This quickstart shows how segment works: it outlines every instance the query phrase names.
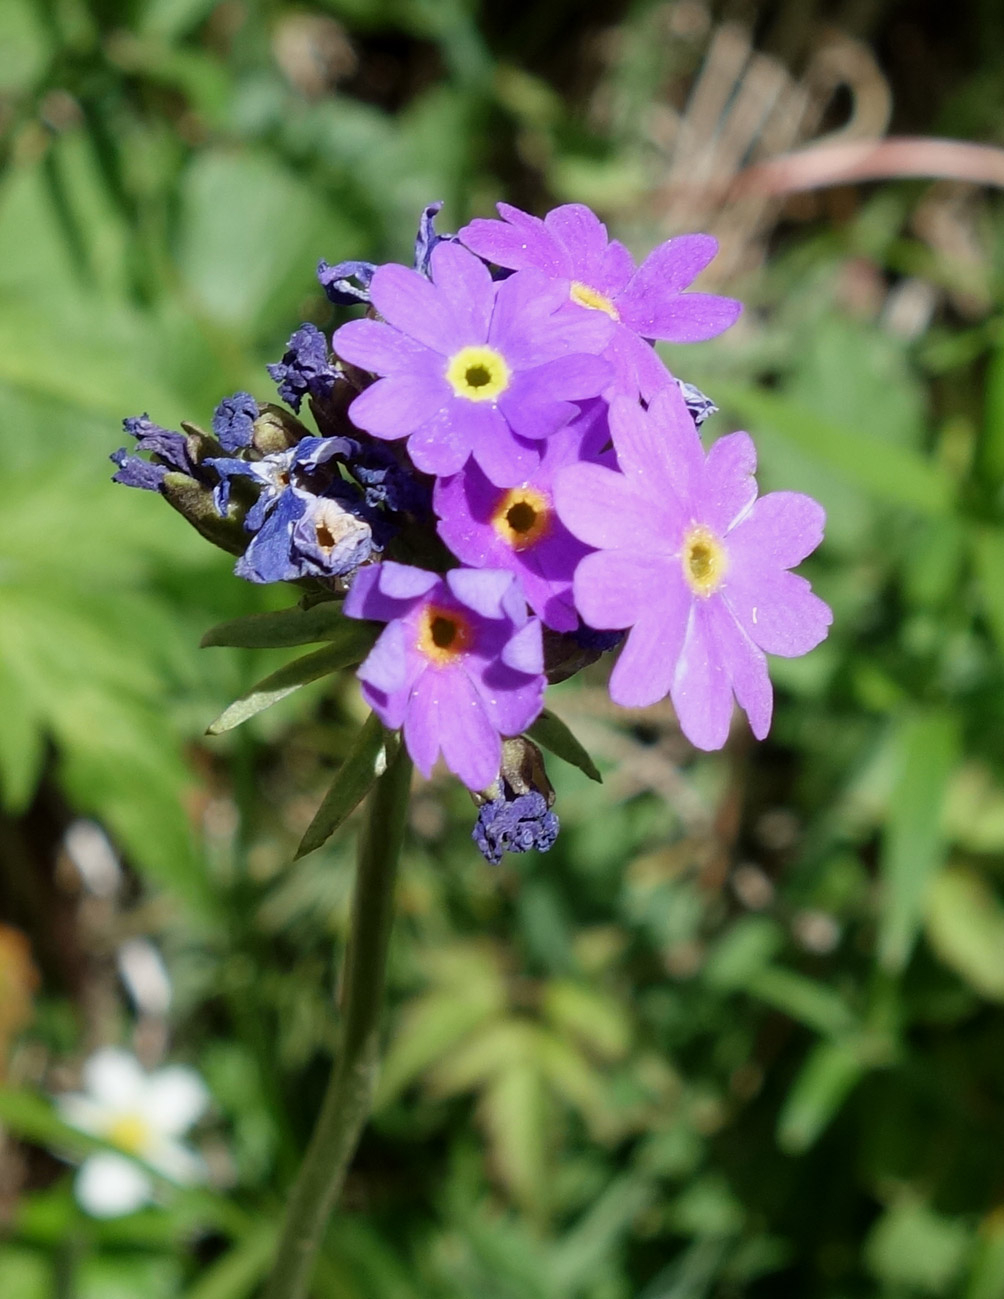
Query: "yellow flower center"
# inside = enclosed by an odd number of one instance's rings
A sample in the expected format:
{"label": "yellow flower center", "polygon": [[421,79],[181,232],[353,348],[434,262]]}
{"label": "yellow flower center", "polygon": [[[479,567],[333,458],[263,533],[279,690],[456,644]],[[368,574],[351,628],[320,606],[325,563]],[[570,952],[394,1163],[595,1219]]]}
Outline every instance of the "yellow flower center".
{"label": "yellow flower center", "polygon": [[490,518],[497,533],[512,549],[519,551],[533,546],[550,530],[551,510],[550,502],[546,496],[534,488],[523,486],[510,489],[503,494]]}
{"label": "yellow flower center", "polygon": [[571,286],[570,295],[571,300],[585,307],[603,312],[616,321],[620,320],[619,312],[612,301],[607,297],[591,287],[579,281],[574,281]]}
{"label": "yellow flower center", "polygon": [[445,609],[429,604],[423,611],[418,630],[417,649],[431,662],[440,666],[448,664],[472,646],[473,634],[469,622],[458,611]]}
{"label": "yellow flower center", "polygon": [[140,1155],[149,1147],[153,1135],[150,1125],[143,1116],[136,1114],[123,1114],[110,1122],[105,1135],[108,1141],[130,1155]]}
{"label": "yellow flower center", "polygon": [[495,349],[485,346],[468,346],[455,353],[448,362],[446,376],[456,395],[474,401],[493,401],[508,388],[511,376],[510,370],[503,356]]}
{"label": "yellow flower center", "polygon": [[700,597],[708,597],[718,589],[725,577],[728,564],[727,552],[717,537],[706,527],[699,525],[691,528],[685,535],[681,556],[684,577],[693,592]]}

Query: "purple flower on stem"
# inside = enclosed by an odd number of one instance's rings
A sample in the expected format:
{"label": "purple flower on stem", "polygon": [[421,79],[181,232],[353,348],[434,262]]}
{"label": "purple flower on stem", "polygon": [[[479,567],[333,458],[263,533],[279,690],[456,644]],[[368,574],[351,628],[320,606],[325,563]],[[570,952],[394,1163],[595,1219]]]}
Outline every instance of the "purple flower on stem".
{"label": "purple flower on stem", "polygon": [[729,732],[733,695],[746,712],[758,740],[768,734],[773,698],[764,652],[795,658],[824,640],[833,615],[804,579],[790,572],[821,542],[825,512],[816,501],[800,493],[774,492],[757,500],[755,448],[745,432],[719,439],[705,456],[694,423],[675,383],[658,392],[647,413],[634,401],[619,397],[611,404],[610,424],[620,472],[595,465],[568,466],[556,482],[557,513],[572,533],[598,550],[582,559],[574,578],[574,600],[585,621],[597,628],[631,628],[610,678],[613,701],[628,707],[647,706],[670,694],[683,733],[700,749],[720,749]]}
{"label": "purple flower on stem", "polygon": [[528,480],[509,488],[496,487],[472,460],[457,474],[437,481],[432,502],[439,519],[438,532],[452,552],[469,566],[507,569],[518,576],[527,602],[547,626],[564,633],[576,629],[579,621],[572,597],[572,580],[577,565],[590,549],[570,533],[554,512],[553,481],[563,467],[582,461],[613,463],[612,455],[600,456],[601,449],[609,440],[606,403],[598,400],[586,404],[580,417],[546,440],[540,465]]}
{"label": "purple flower on stem", "polygon": [[324,335],[315,325],[307,323],[295,331],[288,341],[286,350],[280,362],[270,364],[266,367],[272,379],[277,383],[279,395],[295,412],[299,412],[303,397],[310,396],[322,399],[328,396],[339,376],[331,364]]}
{"label": "purple flower on stem", "polygon": [[372,302],[384,320],[358,319],[339,328],[332,343],[344,361],[383,376],[353,401],[349,414],[356,426],[386,441],[407,437],[409,457],[419,470],[442,477],[459,471],[471,455],[492,482],[506,488],[529,478],[541,461],[541,443],[579,413],[575,402],[597,396],[610,382],[610,368],[597,354],[606,346],[612,326],[602,313],[580,313],[574,320],[564,311],[565,295],[560,285],[532,270],[495,284],[483,262],[458,245],[443,241],[430,254],[432,280],[394,263],[378,268],[371,283]]}
{"label": "purple flower on stem", "polygon": [[179,472],[204,482],[205,475],[200,466],[191,458],[187,438],[182,433],[166,429],[152,422],[147,414],[136,417],[129,417],[123,420],[124,430],[136,439],[136,450],[155,456],[155,461],[148,461],[121,448],[109,457],[119,468],[112,481],[128,486],[157,491],[161,490],[164,478],[168,472]]}
{"label": "purple flower on stem", "polygon": [[684,292],[717,253],[717,240],[705,234],[680,235],[656,247],[637,269],[629,251],[619,241],[609,240],[605,226],[588,207],[575,203],[556,207],[542,220],[502,202],[496,206],[503,220],[475,219],[457,234],[462,243],[491,263],[518,271],[534,268],[560,283],[566,300],[610,317],[617,324],[606,354],[615,365],[619,385],[632,394],[639,391],[647,401],[667,380],[667,372],[647,340],[659,339],[675,343],[702,341],[716,336],[733,324],[742,310],[740,302],[714,295]]}
{"label": "purple flower on stem", "polygon": [[220,401],[214,413],[212,424],[213,432],[223,449],[233,454],[243,448],[250,446],[254,430],[254,422],[258,417],[260,412],[257,402],[251,394],[242,391]]}
{"label": "purple flower on stem", "polygon": [[406,565],[386,562],[359,571],[344,603],[345,615],[388,623],[359,671],[363,696],[388,728],[403,728],[405,745],[420,771],[428,777],[440,751],[449,769],[472,790],[484,790],[498,777],[501,760],[501,736],[516,735],[530,725],[540,712],[545,687],[540,622],[528,616],[518,585],[508,572],[456,568],[443,576]]}
{"label": "purple flower on stem", "polygon": [[549,809],[546,799],[540,792],[532,791],[507,798],[504,794],[480,807],[471,836],[481,853],[491,864],[498,865],[505,852],[520,853],[535,850],[546,853],[553,845],[561,828],[557,815]]}

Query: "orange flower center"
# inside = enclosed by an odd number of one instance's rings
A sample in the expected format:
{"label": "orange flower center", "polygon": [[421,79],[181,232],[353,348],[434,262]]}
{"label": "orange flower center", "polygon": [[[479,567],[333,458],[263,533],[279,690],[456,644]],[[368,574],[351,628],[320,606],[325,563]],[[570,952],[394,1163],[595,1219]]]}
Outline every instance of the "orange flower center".
{"label": "orange flower center", "polygon": [[440,666],[448,664],[467,651],[473,643],[473,634],[469,621],[457,611],[429,605],[423,610],[418,629],[417,648],[431,662]]}
{"label": "orange flower center", "polygon": [[549,499],[538,490],[527,486],[511,488],[503,494],[492,514],[491,521],[498,535],[513,549],[519,551],[535,545],[550,529],[552,511]]}

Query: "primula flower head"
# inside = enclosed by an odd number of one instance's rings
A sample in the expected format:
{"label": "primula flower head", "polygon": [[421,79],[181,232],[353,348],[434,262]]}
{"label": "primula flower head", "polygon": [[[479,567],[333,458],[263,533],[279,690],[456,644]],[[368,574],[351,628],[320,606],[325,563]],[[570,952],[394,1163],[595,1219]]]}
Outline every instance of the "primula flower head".
{"label": "primula flower head", "polygon": [[74,1189],[80,1205],[94,1217],[114,1217],[133,1212],[153,1199],[153,1184],[147,1172],[132,1161],[137,1158],[174,1182],[188,1184],[204,1180],[206,1169],[199,1155],[177,1140],[202,1116],[210,1100],[200,1076],[186,1066],[172,1065],[147,1075],[132,1054],[119,1048],[103,1048],[88,1058],[83,1071],[84,1092],[58,1096],[57,1105],[65,1122],[81,1131],[102,1138],[121,1149],[122,1153],[104,1152],[87,1156],[77,1175]]}
{"label": "primula flower head", "polygon": [[354,399],[349,414],[356,426],[382,439],[408,438],[408,455],[420,471],[441,476],[457,473],[472,455],[489,480],[501,487],[513,486],[530,476],[541,462],[541,441],[568,423],[579,412],[575,402],[599,395],[611,378],[610,368],[597,354],[606,346],[612,325],[602,313],[581,313],[573,320],[561,311],[566,295],[536,270],[495,283],[480,259],[453,242],[443,241],[432,248],[429,280],[415,270],[392,264],[378,267],[370,285],[371,300],[383,320],[353,320],[336,331],[332,343],[341,359],[383,377]]}
{"label": "primula flower head", "polygon": [[556,501],[559,515],[573,533],[598,550],[584,558],[574,575],[574,600],[591,627],[631,629],[609,681],[613,701],[629,707],[647,706],[670,694],[683,733],[699,748],[719,749],[728,737],[733,695],[748,715],[754,735],[762,740],[769,728],[773,701],[764,652],[794,658],[822,642],[832,619],[829,609],[791,569],[815,549],[822,537],[824,513],[820,504],[800,493],[776,492],[757,500],[754,444],[745,432],[719,439],[705,457],[694,422],[675,383],[661,390],[646,413],[636,402],[619,397],[611,404],[610,425],[620,471],[593,465],[570,466],[557,478]]}
{"label": "primula flower head", "polygon": [[558,517],[552,500],[555,475],[566,466],[581,461],[612,463],[612,454],[601,455],[601,448],[610,441],[605,402],[598,400],[585,404],[581,416],[546,440],[540,465],[530,479],[509,488],[495,487],[472,460],[458,474],[438,480],[433,497],[440,535],[457,557],[471,566],[507,569],[517,575],[528,603],[547,626],[559,631],[573,631],[580,622],[572,601],[572,579],[577,565],[590,549],[570,533]]}
{"label": "primula flower head", "polygon": [[483,790],[497,778],[501,760],[501,736],[516,735],[530,725],[541,709],[544,685],[540,623],[527,615],[525,602],[511,573],[493,570],[453,569],[444,576],[388,561],[359,571],[344,603],[347,616],[388,623],[358,673],[365,699],[389,729],[403,728],[405,745],[420,771],[428,777],[441,750],[447,766],[471,790]]}
{"label": "primula flower head", "polygon": [[715,337],[734,323],[741,311],[741,304],[729,298],[684,291],[716,255],[718,244],[710,235],[681,235],[656,247],[638,268],[624,244],[608,238],[606,227],[589,208],[579,203],[559,206],[540,219],[502,202],[496,206],[503,220],[476,219],[457,233],[462,243],[489,262],[518,271],[533,268],[561,284],[563,298],[575,307],[606,315],[615,323],[607,354],[615,365],[620,386],[633,395],[638,392],[648,400],[667,380],[667,372],[646,340],[659,339],[676,343],[694,342]]}

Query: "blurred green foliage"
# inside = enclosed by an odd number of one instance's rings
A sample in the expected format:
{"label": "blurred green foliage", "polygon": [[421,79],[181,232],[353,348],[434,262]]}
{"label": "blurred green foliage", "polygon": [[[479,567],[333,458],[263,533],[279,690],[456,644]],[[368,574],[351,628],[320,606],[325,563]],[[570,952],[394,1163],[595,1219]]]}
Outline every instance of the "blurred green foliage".
{"label": "blurred green foliage", "polygon": [[[806,569],[837,615],[831,639],[805,661],[775,662],[779,709],[770,742],[708,757],[687,752],[665,711],[614,718],[595,674],[557,689],[553,704],[591,751],[607,784],[549,758],[564,830],[552,853],[486,868],[468,840],[472,806],[448,783],[417,788],[394,947],[388,1046],[378,1105],[318,1271],[317,1299],[719,1299],[737,1295],[997,1299],[1004,1291],[1004,212],[984,199],[967,227],[980,253],[968,269],[924,235],[916,216],[925,186],[879,186],[777,228],[766,264],[727,288],[750,303],[746,327],[668,359],[724,407],[709,429],[755,432],[765,486],[812,491],[829,509],[828,544]],[[464,0],[327,0],[312,7],[222,0],[2,0],[0,17],[0,383],[4,494],[0,512],[0,906],[29,937],[46,982],[0,1091],[3,1299],[245,1299],[266,1269],[282,1203],[319,1103],[333,1031],[332,983],[347,917],[354,823],[319,853],[291,859],[364,715],[350,679],[325,694],[310,685],[232,734],[206,741],[205,726],[289,652],[195,647],[211,623],[289,604],[289,593],[249,588],[161,502],[108,482],[120,418],[146,409],[161,424],[207,420],[218,397],[241,386],[267,395],[263,369],[301,319],[332,323],[311,274],[318,257],[406,257],[420,207],[443,197],[447,227],[507,196],[539,208],[556,198],[592,200],[640,249],[664,236],[649,112],[699,61],[691,4],[477,6]],[[204,1139],[214,1185],[116,1223],[87,1222],[73,1205],[67,1170],[37,1151],[69,1147],[39,1093],[59,1085],[64,1061],[130,1028],[112,954],[136,934],[157,942],[174,977],[170,1051],[204,1071],[217,1105]],[[912,129],[999,134],[1001,20],[992,3],[957,5],[946,72]],[[59,853],[66,824],[84,814],[104,824],[133,871],[125,901],[94,918]],[[936,7],[813,5],[807,15],[865,21],[895,67],[909,33],[919,64],[948,37]],[[889,294],[911,278],[937,296],[920,331],[894,328]],[[743,11],[774,44],[798,6],[765,4]]]}

